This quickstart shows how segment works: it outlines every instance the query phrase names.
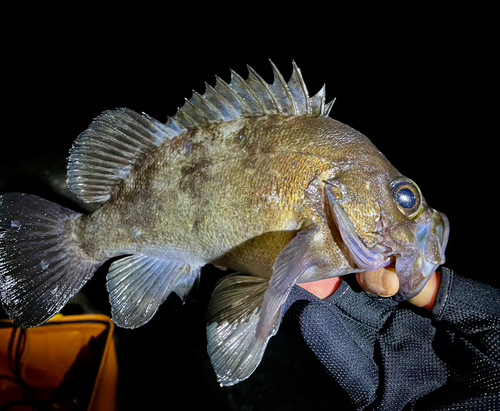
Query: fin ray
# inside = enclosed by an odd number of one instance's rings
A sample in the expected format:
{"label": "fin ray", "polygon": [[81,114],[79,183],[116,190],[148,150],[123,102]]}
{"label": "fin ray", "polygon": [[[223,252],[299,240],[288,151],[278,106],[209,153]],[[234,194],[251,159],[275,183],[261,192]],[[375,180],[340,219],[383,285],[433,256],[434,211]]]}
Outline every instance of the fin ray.
{"label": "fin ray", "polygon": [[207,101],[215,107],[222,117],[222,121],[231,121],[237,118],[237,116],[234,109],[222,95],[213,87],[206,83],[206,90],[203,96]]}
{"label": "fin ray", "polygon": [[208,310],[208,324],[207,329],[208,351],[213,367],[217,375],[218,381],[224,385],[232,385],[248,377],[259,364],[265,348],[267,341],[261,342],[255,340],[255,331],[259,318],[259,313],[269,281],[268,279],[237,273],[224,277],[218,284],[213,293]]}
{"label": "fin ray", "polygon": [[288,86],[282,75],[274,64],[271,62],[274,78],[274,82],[270,87],[274,95],[279,106],[279,111],[285,115],[290,115],[295,114],[293,99]]}
{"label": "fin ray", "polygon": [[255,116],[262,116],[271,114],[317,116],[327,116],[331,105],[325,103],[325,90],[324,86],[315,96],[310,97],[300,70],[294,61],[292,75],[287,84],[276,67],[271,61],[275,81],[270,85],[254,70],[248,65],[249,76],[245,81],[236,71],[231,70],[231,80],[228,84],[216,76],[215,88],[207,85],[204,96],[194,92],[192,98],[185,103],[172,118],[183,125],[187,129],[221,121],[230,121],[236,119]]}
{"label": "fin ray", "polygon": [[251,115],[251,111],[246,102],[237,95],[236,91],[232,88],[228,84],[218,77],[216,77],[215,89],[228,103],[230,108],[235,114],[235,119],[240,118],[247,117]]}
{"label": "fin ray", "polygon": [[200,273],[200,269],[191,267],[186,263],[160,259],[140,254],[135,254],[115,261],[111,266],[108,273],[107,284],[112,311],[112,319],[119,326],[127,328],[136,328],[148,322],[156,312],[158,308],[166,299],[171,292],[178,294],[180,298],[184,300]]}
{"label": "fin ray", "polygon": [[277,332],[282,316],[282,308],[292,287],[304,272],[314,264],[306,256],[310,241],[316,230],[315,225],[308,229],[298,233],[280,253],[275,262],[271,280],[239,273],[224,277],[215,288],[209,305],[207,330],[208,350],[213,367],[222,385],[233,385],[249,377],[260,363],[269,339]]}
{"label": "fin ray", "polygon": [[261,103],[263,110],[266,114],[278,114],[279,106],[269,86],[260,75],[253,70],[249,65],[248,67],[249,75],[246,81],[250,88],[254,90],[254,94]]}
{"label": "fin ray", "polygon": [[80,199],[86,202],[102,202],[107,201],[121,180],[129,174],[134,163],[145,153],[163,142],[172,138],[176,133],[147,115],[140,115],[131,110],[122,108],[112,111],[106,111],[96,118],[87,129],[78,137],[70,151],[68,163],[68,186]]}
{"label": "fin ray", "polygon": [[239,74],[234,71],[231,71],[231,80],[228,86],[238,95],[239,99],[243,100],[250,109],[250,116],[266,114],[260,101],[256,96],[254,91],[248,82],[243,79]]}
{"label": "fin ray", "polygon": [[[67,302],[85,283],[102,263],[89,260],[73,239],[68,222],[74,219],[79,218],[80,214],[33,195],[14,193],[8,193],[0,196],[0,299],[9,317],[22,327],[29,327],[41,324],[60,311]],[[16,221],[15,227],[12,227],[12,221]]]}

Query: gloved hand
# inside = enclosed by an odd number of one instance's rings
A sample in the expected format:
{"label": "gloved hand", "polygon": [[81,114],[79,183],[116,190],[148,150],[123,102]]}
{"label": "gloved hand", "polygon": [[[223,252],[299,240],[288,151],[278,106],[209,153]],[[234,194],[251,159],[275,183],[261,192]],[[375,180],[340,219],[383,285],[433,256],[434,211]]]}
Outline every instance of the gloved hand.
{"label": "gloved hand", "polygon": [[[398,291],[399,283],[396,273],[383,269],[375,271],[358,273],[356,277],[359,284],[363,289],[366,292],[384,297],[389,297],[393,295]],[[440,281],[440,277],[439,272],[434,272],[421,292],[416,296],[409,300],[411,304],[431,310],[435,300]],[[313,282],[297,284],[320,299],[328,297],[340,286],[341,277],[336,277]]]}
{"label": "gloved hand", "polygon": [[[431,324],[430,319],[419,315],[409,309],[407,305],[398,303],[389,298],[382,298],[353,290],[345,281],[335,278],[306,284],[293,288],[286,305],[286,321],[291,320],[299,324],[303,338],[329,373],[346,392],[357,409],[398,410],[444,384],[446,379],[446,369],[433,350],[432,343],[435,330]],[[373,292],[373,284],[378,284],[378,294],[398,291],[391,280],[383,282],[372,275],[370,279],[358,274],[358,281],[363,288]],[[438,282],[436,273],[421,294],[426,297],[420,300],[416,296],[411,303],[424,306],[430,301],[427,297],[437,289]]]}

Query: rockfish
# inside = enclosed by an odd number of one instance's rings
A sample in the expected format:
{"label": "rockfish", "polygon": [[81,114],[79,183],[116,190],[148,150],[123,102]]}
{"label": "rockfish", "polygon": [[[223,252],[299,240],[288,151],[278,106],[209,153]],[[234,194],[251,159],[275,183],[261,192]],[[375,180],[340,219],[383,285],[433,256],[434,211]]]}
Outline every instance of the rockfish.
{"label": "rockfish", "polygon": [[69,155],[67,180],[70,190],[84,201],[102,203],[94,213],[80,214],[30,194],[8,193],[0,196],[0,297],[7,314],[23,327],[37,326],[56,314],[107,259],[121,257],[111,264],[107,278],[112,317],[117,326],[135,328],[147,323],[172,291],[184,300],[207,263],[237,271],[223,278],[215,288],[208,311],[207,341],[211,361],[221,385],[232,385],[248,377],[258,365],[270,337],[277,333],[285,300],[294,284],[388,267],[397,273],[400,285],[397,296],[401,301],[417,294],[437,267],[443,263],[449,228],[446,216],[429,207],[415,182],[399,173],[364,135],[328,116],[333,102],[325,103],[325,87],[310,98],[301,73],[295,63],[288,83],[272,63],[274,82],[269,84],[250,68],[247,80],[232,72],[229,84],[217,77],[215,86],[207,85],[204,95],[196,93],[165,123],[125,108],[103,112],[75,141]]}

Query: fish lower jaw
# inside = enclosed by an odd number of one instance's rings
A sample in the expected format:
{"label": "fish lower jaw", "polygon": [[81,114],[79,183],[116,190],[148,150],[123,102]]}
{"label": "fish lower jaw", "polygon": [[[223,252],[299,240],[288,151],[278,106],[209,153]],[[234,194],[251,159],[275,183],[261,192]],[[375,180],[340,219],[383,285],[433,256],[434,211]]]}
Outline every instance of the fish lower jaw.
{"label": "fish lower jaw", "polygon": [[440,265],[435,263],[426,261],[421,255],[415,259],[400,257],[396,259],[395,271],[400,283],[398,293],[393,297],[398,301],[406,301],[414,297],[419,294],[431,276]]}

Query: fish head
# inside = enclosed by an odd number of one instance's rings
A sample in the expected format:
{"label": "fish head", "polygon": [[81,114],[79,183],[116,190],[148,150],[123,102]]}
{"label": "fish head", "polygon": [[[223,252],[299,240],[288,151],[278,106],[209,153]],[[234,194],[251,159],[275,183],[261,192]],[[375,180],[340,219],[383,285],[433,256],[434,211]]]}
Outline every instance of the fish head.
{"label": "fish head", "polygon": [[444,252],[447,244],[449,232],[449,222],[445,215],[429,207],[416,183],[399,173],[392,167],[375,171],[373,166],[370,170],[346,172],[332,180],[325,181],[327,212],[334,237],[354,262],[357,272],[377,270],[384,267],[395,271],[399,280],[399,290],[394,298],[398,300],[407,300],[418,294],[426,284],[431,275],[445,260]]}

